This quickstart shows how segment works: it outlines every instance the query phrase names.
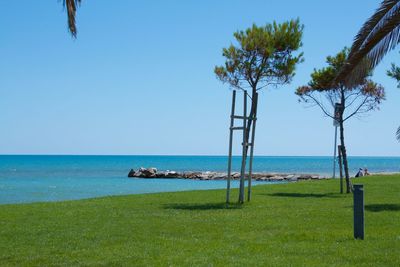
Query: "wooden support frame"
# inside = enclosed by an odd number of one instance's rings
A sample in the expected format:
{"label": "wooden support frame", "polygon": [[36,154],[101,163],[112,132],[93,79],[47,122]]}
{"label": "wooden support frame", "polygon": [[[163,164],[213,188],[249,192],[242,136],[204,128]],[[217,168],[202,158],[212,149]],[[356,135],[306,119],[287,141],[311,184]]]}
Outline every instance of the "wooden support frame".
{"label": "wooden support frame", "polygon": [[[242,157],[241,161],[240,182],[239,198],[238,200],[239,204],[244,202],[245,194],[246,166],[247,160],[248,147],[250,147],[249,170],[247,179],[248,181],[247,200],[250,201],[251,197],[251,189],[252,171],[253,163],[254,143],[256,123],[256,115],[248,116],[247,115],[247,98],[248,96],[247,91],[243,91],[243,115],[235,115],[236,99],[236,90],[233,90],[232,97],[232,101],[230,121],[229,147],[228,164],[227,184],[226,201],[227,205],[230,201],[230,194],[232,174],[232,156],[233,134],[235,130],[242,130]],[[242,121],[242,126],[235,127],[235,119],[238,119]],[[257,105],[252,109],[255,109],[253,114],[256,114]],[[247,128],[251,123],[251,128],[249,132],[248,132]],[[258,98],[258,94],[256,94],[252,97]],[[250,140],[248,142],[248,134],[251,136]],[[257,104],[257,98],[256,101]]]}

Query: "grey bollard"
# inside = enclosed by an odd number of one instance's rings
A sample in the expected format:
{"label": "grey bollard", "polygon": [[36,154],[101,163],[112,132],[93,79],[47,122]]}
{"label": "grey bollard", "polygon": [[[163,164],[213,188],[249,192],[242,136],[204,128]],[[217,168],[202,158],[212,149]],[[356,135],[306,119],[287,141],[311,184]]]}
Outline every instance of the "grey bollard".
{"label": "grey bollard", "polygon": [[354,187],[353,201],[354,213],[354,238],[364,240],[364,194],[363,185],[359,184],[355,184]]}

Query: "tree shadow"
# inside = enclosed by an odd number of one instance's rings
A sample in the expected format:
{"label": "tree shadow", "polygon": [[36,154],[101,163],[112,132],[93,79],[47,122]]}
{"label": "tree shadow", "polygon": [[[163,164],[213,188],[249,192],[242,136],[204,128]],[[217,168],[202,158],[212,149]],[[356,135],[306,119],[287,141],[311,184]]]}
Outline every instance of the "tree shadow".
{"label": "tree shadow", "polygon": [[364,206],[367,211],[375,212],[390,211],[400,211],[400,204],[369,204]]}
{"label": "tree shadow", "polygon": [[322,198],[326,197],[331,198],[335,198],[340,197],[336,194],[332,193],[323,194],[317,193],[274,193],[270,194],[266,194],[270,196],[281,197],[286,197],[305,198]]}
{"label": "tree shadow", "polygon": [[164,209],[188,210],[213,210],[234,209],[241,209],[243,205],[241,205],[237,203],[233,204],[219,203],[205,203],[201,204],[193,203],[195,204],[175,203],[170,203],[172,204],[168,204],[164,205]]}

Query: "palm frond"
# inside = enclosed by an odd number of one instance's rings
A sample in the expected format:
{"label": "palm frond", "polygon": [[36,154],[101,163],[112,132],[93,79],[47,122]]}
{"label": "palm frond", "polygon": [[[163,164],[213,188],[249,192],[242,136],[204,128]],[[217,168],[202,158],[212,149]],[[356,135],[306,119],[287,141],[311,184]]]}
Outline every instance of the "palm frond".
{"label": "palm frond", "polygon": [[400,142],[400,126],[397,130],[396,135],[397,140]]}
{"label": "palm frond", "polygon": [[372,17],[365,23],[356,36],[346,63],[334,81],[341,82],[349,86],[353,86],[367,76],[372,69],[378,64],[387,52],[395,48],[400,41],[400,0],[384,0],[381,5]]}
{"label": "palm frond", "polygon": [[76,18],[75,20],[77,7],[78,6],[81,4],[81,0],[63,0],[64,8],[65,6],[67,10],[68,20],[68,26],[69,30],[73,37],[76,37],[77,33],[76,22]]}
{"label": "palm frond", "polygon": [[365,41],[371,34],[378,24],[382,23],[382,21],[383,17],[387,16],[390,11],[393,7],[399,1],[395,0],[389,0],[387,1],[383,1],[380,6],[367,22],[365,22],[363,26],[358,33],[355,38],[349,54],[351,56],[357,51],[359,50],[362,45]]}

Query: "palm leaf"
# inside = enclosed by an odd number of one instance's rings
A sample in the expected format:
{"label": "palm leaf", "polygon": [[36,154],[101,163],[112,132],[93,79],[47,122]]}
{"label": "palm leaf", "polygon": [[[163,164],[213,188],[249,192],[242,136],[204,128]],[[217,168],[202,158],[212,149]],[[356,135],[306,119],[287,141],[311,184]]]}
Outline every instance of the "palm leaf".
{"label": "palm leaf", "polygon": [[400,126],[397,130],[396,135],[397,140],[400,142]]}
{"label": "palm leaf", "polygon": [[384,0],[373,16],[365,23],[356,36],[346,63],[339,73],[335,80],[337,82],[342,82],[349,86],[353,86],[361,81],[381,60],[387,52],[395,48],[400,41],[400,0]]}
{"label": "palm leaf", "polygon": [[377,28],[378,24],[382,24],[382,19],[388,15],[392,9],[395,4],[399,1],[396,0],[388,0],[390,1],[385,1],[381,3],[381,5],[371,17],[368,21],[364,23],[363,27],[361,28],[359,32],[356,36],[349,55],[351,56],[357,51],[358,51],[367,38],[370,36],[373,31],[373,30]]}
{"label": "palm leaf", "polygon": [[68,20],[68,26],[69,30],[73,37],[76,37],[77,33],[76,22],[76,18],[75,20],[77,7],[79,4],[80,6],[81,0],[63,0],[64,8],[65,6],[67,10]]}

